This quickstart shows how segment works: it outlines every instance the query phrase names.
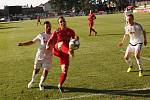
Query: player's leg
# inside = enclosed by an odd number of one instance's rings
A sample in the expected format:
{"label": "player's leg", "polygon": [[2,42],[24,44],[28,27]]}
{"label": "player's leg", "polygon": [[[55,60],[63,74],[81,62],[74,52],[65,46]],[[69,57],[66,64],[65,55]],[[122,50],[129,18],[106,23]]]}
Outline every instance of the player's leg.
{"label": "player's leg", "polygon": [[141,52],[142,44],[137,44],[137,46],[135,48],[135,58],[137,62],[137,64],[139,68],[139,77],[144,76],[142,74],[143,70],[141,58],[140,59]]}
{"label": "player's leg", "polygon": [[43,72],[40,79],[39,88],[41,91],[44,90],[44,81],[46,80],[49,70],[48,70],[44,68],[43,71]]}
{"label": "player's leg", "polygon": [[37,20],[37,25],[38,27],[38,23],[39,23]]}
{"label": "player's leg", "polygon": [[133,46],[129,45],[126,50],[124,57],[125,61],[128,65],[129,67],[127,71],[128,72],[130,72],[133,67],[133,65],[130,58],[132,49],[132,47]]}
{"label": "player's leg", "polygon": [[97,32],[93,29],[95,28],[90,29],[95,33],[95,37],[97,34]]}
{"label": "player's leg", "polygon": [[58,85],[58,88],[61,93],[65,91],[64,90],[62,86],[66,79],[69,65],[69,55],[65,55],[61,58],[60,58],[61,72],[60,77],[60,81]]}
{"label": "player's leg", "polygon": [[30,82],[28,84],[28,88],[31,88],[33,84],[33,82],[34,82],[36,78],[38,73],[39,73],[40,69],[39,68],[35,68],[35,66],[32,74],[32,78]]}
{"label": "player's leg", "polygon": [[97,33],[93,27],[94,25],[94,21],[91,26],[91,29],[95,34],[96,37]]}
{"label": "player's leg", "polygon": [[52,66],[52,57],[48,58],[50,59],[44,59],[43,62],[42,66],[43,68],[43,72],[41,76],[39,84],[39,88],[40,90],[44,90],[44,82],[46,79],[49,71]]}
{"label": "player's leg", "polygon": [[89,22],[89,36],[91,36],[92,28],[92,24],[93,23]]}

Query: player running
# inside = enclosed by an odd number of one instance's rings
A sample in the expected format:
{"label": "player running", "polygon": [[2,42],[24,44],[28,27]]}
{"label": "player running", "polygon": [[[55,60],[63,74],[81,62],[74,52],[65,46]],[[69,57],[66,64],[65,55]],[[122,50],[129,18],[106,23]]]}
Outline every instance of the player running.
{"label": "player running", "polygon": [[[126,50],[125,55],[124,57],[126,62],[129,66],[129,67],[127,71],[128,72],[130,72],[131,71],[133,67],[132,63],[130,59],[131,52],[134,52],[135,58],[137,62],[139,69],[139,77],[144,76],[142,75],[143,69],[141,59],[140,54],[141,56],[141,52],[143,41],[145,46],[147,45],[147,42],[146,33],[143,29],[141,25],[135,22],[134,21],[134,17],[132,14],[128,15],[127,16],[127,25],[125,27],[125,33],[122,40],[118,45],[120,47],[122,46],[128,35],[130,38],[129,44]],[[143,39],[144,36],[144,41]]]}
{"label": "player running", "polygon": [[33,83],[34,82],[37,75],[40,70],[41,66],[43,68],[43,72],[41,76],[41,78],[39,84],[39,88],[40,90],[44,90],[44,88],[43,84],[48,74],[48,72],[52,66],[52,49],[46,50],[46,44],[48,40],[51,35],[51,25],[49,21],[45,21],[44,23],[45,27],[45,32],[43,32],[36,36],[33,40],[26,42],[22,43],[22,42],[17,45],[20,46],[26,46],[34,44],[36,42],[38,42],[40,45],[36,54],[35,60],[34,63],[34,68],[31,81],[29,82],[28,87],[29,88],[31,88]]}
{"label": "player running", "polygon": [[41,20],[40,16],[37,16],[37,27],[40,22],[40,26],[41,24]]}

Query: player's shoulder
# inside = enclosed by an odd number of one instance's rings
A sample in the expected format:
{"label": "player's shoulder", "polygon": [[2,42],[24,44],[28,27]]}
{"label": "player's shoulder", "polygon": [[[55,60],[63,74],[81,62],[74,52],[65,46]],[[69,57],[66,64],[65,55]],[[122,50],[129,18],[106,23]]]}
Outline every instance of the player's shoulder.
{"label": "player's shoulder", "polygon": [[70,28],[67,28],[68,31],[73,32],[74,32],[74,30]]}
{"label": "player's shoulder", "polygon": [[52,32],[54,33],[59,33],[61,31],[60,28],[57,28],[57,29]]}
{"label": "player's shoulder", "polygon": [[133,23],[136,25],[142,26],[140,25],[142,24],[135,22]]}
{"label": "player's shoulder", "polygon": [[39,35],[44,35],[45,33],[46,32],[43,32],[39,33]]}

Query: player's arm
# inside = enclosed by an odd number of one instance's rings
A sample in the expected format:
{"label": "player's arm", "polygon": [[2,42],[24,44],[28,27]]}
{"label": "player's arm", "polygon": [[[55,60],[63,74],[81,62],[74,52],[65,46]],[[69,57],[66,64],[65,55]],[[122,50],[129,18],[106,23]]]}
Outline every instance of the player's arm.
{"label": "player's arm", "polygon": [[96,19],[96,15],[94,13],[94,21]]}
{"label": "player's arm", "polygon": [[123,45],[124,41],[127,39],[128,35],[129,34],[124,34],[124,35],[121,42],[118,43],[118,47],[124,46]]}
{"label": "player's arm", "polygon": [[143,32],[144,42],[145,47],[147,44],[147,39],[146,32],[143,28],[142,25],[139,24],[140,27]]}
{"label": "player's arm", "polygon": [[143,33],[144,39],[144,44],[146,47],[147,43],[147,39],[146,32],[144,29]]}
{"label": "player's arm", "polygon": [[29,41],[27,42],[22,42],[18,43],[18,46],[26,46],[34,44],[34,41]]}
{"label": "player's arm", "polygon": [[57,41],[57,37],[56,34],[58,33],[54,32],[53,32],[51,36],[47,42],[46,47],[47,50],[52,49]]}

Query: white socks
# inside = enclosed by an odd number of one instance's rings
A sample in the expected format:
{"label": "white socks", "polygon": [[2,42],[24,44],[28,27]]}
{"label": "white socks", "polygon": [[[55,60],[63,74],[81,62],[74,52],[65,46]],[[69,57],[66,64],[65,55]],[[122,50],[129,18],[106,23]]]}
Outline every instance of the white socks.
{"label": "white socks", "polygon": [[137,63],[139,67],[139,70],[143,70],[142,66],[142,62],[141,59],[136,58]]}
{"label": "white socks", "polygon": [[46,77],[42,76],[41,75],[40,82],[39,84],[43,84],[43,83],[45,79],[45,78]]}

